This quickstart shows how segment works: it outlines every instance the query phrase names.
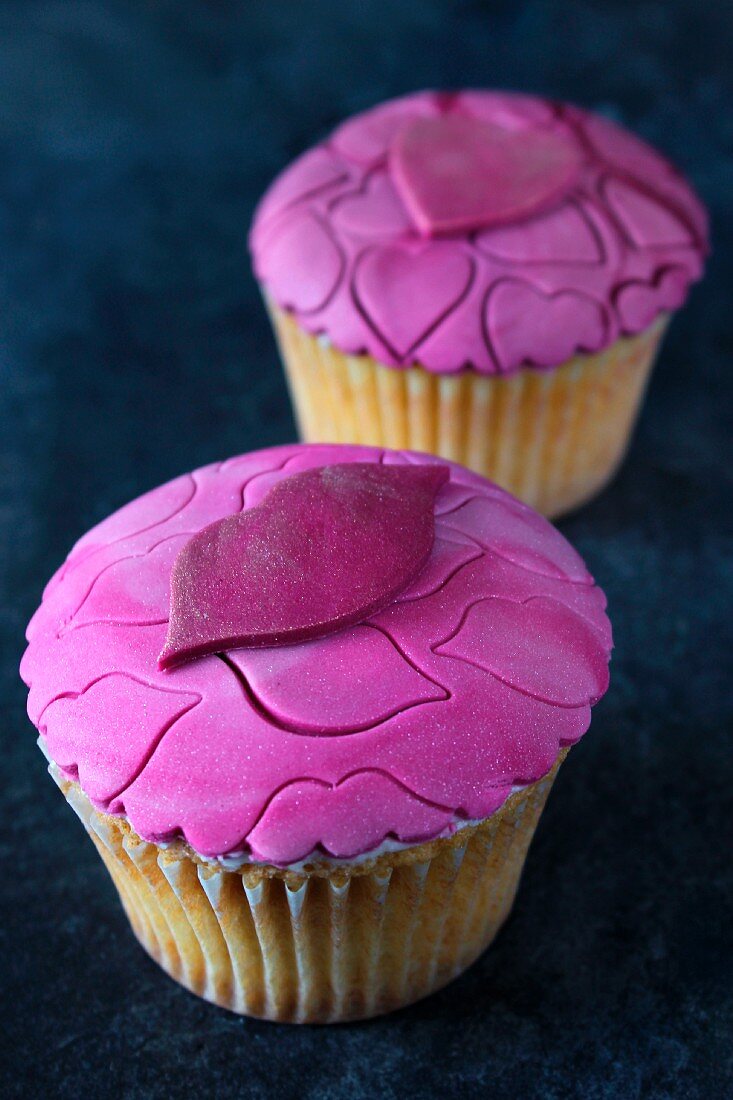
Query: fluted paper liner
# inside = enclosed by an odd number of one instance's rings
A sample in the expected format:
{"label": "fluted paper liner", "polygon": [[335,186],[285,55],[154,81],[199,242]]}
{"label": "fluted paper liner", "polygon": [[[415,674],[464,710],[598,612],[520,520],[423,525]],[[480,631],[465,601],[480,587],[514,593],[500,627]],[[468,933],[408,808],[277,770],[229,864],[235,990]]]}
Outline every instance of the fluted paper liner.
{"label": "fluted paper liner", "polygon": [[501,486],[547,516],[557,516],[590,499],[610,480],[624,456],[668,317],[663,315],[639,335],[621,338],[599,354],[577,356],[553,370],[524,369],[507,376],[488,376],[467,370],[454,374],[433,374],[418,366],[403,369],[384,366],[368,355],[343,355],[324,339],[307,333],[289,314],[268,302],[292,397],[301,438],[309,442],[357,443],[432,453],[468,466]]}
{"label": "fluted paper liner", "polygon": [[374,861],[349,864],[315,863],[296,873],[267,865],[245,864],[234,871],[202,860],[181,843],[164,848],[140,839],[124,820],[97,812],[76,783],[66,780],[54,766],[50,770],[94,842],[112,878],[138,941],[169,975],[191,991],[234,1012],[278,1021],[320,1023],[367,1018],[402,1007],[440,988],[470,965],[494,938],[511,909],[529,844],[564,752],[544,779],[514,794],[492,817],[446,838],[380,856]]}

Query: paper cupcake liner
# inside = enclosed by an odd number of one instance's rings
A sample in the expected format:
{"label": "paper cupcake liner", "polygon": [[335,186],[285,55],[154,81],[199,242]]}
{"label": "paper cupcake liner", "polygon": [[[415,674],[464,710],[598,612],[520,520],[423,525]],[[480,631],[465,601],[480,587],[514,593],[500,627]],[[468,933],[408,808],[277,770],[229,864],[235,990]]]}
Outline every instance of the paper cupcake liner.
{"label": "paper cupcake liner", "polygon": [[289,384],[301,438],[310,442],[349,442],[428,452],[462,464],[493,480],[546,516],[557,516],[592,498],[612,477],[624,455],[668,317],[663,315],[638,336],[621,338],[599,354],[578,356],[550,371],[524,369],[507,376],[484,376],[468,370],[452,375],[433,374],[418,366],[401,369],[386,367],[367,355],[345,356],[323,339],[306,333],[289,314],[268,303]]}
{"label": "paper cupcake liner", "polygon": [[431,993],[464,971],[492,941],[511,909],[529,844],[564,752],[548,776],[512,796],[494,816],[447,838],[386,854],[371,862],[335,865],[322,862],[297,873],[251,863],[233,871],[201,860],[181,844],[164,849],[138,838],[124,820],[97,812],[80,789],[52,767],[52,774],[87,830],[108,869],[139,942],[170,976],[194,993],[234,1012],[278,1021],[320,1023],[367,1018],[402,1007]]}

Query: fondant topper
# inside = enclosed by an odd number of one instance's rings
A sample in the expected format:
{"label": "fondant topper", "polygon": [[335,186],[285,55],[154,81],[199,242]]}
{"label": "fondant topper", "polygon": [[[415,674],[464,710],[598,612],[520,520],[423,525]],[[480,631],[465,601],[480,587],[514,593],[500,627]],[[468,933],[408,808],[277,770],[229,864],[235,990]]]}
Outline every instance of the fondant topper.
{"label": "fondant topper", "polygon": [[315,639],[359,622],[383,607],[417,575],[432,550],[434,538],[433,498],[450,477],[446,465],[391,467],[371,463],[348,463],[314,469],[288,477],[272,488],[259,506],[208,525],[185,544],[174,562],[171,581],[171,610],[167,640],[158,662],[165,669],[192,658],[232,649],[281,645]]}
{"label": "fondant topper", "polygon": [[516,133],[480,119],[454,114],[414,120],[398,133],[389,153],[390,170],[395,185],[419,232],[426,236],[464,233],[517,220],[540,211],[572,186],[582,164],[581,152],[562,131],[530,130]]}

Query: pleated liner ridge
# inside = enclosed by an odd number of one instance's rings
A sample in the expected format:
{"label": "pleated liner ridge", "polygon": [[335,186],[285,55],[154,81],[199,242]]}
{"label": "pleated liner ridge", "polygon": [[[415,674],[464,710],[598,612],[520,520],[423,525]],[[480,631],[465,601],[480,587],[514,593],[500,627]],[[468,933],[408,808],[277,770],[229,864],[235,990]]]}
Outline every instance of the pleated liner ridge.
{"label": "pleated liner ridge", "polygon": [[51,772],[89,833],[112,878],[138,941],[169,975],[192,992],[234,1012],[276,1021],[322,1023],[368,1018],[410,1004],[443,986],[470,965],[493,939],[511,910],[529,844],[564,753],[545,778],[512,796],[499,811],[480,825],[466,827],[454,836],[398,851],[364,864],[317,864],[298,874],[265,865],[245,865],[234,871],[201,861],[182,845],[164,849],[138,838],[125,821],[96,811],[76,783],[69,782],[52,765]]}
{"label": "pleated liner ridge", "polygon": [[454,374],[433,374],[418,366],[402,369],[385,366],[366,355],[348,356],[301,328],[289,314],[267,301],[286,372],[301,438],[309,442],[350,442],[433,453],[474,469],[549,517],[563,514],[591,498],[610,480],[623,458],[668,317],[663,315],[642,333],[617,341],[599,354],[577,356],[554,370],[523,369],[508,376],[490,376],[467,370]]}

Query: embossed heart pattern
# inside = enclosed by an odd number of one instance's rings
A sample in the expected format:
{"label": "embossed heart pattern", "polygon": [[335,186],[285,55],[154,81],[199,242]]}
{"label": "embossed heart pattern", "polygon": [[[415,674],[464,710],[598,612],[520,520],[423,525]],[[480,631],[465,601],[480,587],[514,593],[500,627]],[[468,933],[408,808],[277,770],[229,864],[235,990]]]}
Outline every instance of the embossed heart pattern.
{"label": "embossed heart pattern", "polygon": [[[275,182],[256,211],[250,241],[256,275],[278,307],[293,313],[306,331],[324,337],[345,354],[368,354],[388,366],[418,365],[437,374],[470,368],[489,374],[558,366],[576,353],[592,353],[648,326],[659,314],[681,304],[690,285],[701,276],[708,248],[706,212],[691,187],[662,156],[620,127],[577,108],[526,96],[486,91],[443,95],[429,91],[383,104],[340,125],[329,139],[294,162]],[[506,287],[521,291],[522,309],[515,308]]]}
{"label": "embossed heart pattern", "polygon": [[541,129],[513,132],[488,122],[462,115],[449,115],[415,120],[399,132],[390,150],[390,168],[395,185],[419,232],[427,236],[468,233],[474,230],[517,220],[539,211],[571,186],[582,163],[579,147],[561,133]]}

